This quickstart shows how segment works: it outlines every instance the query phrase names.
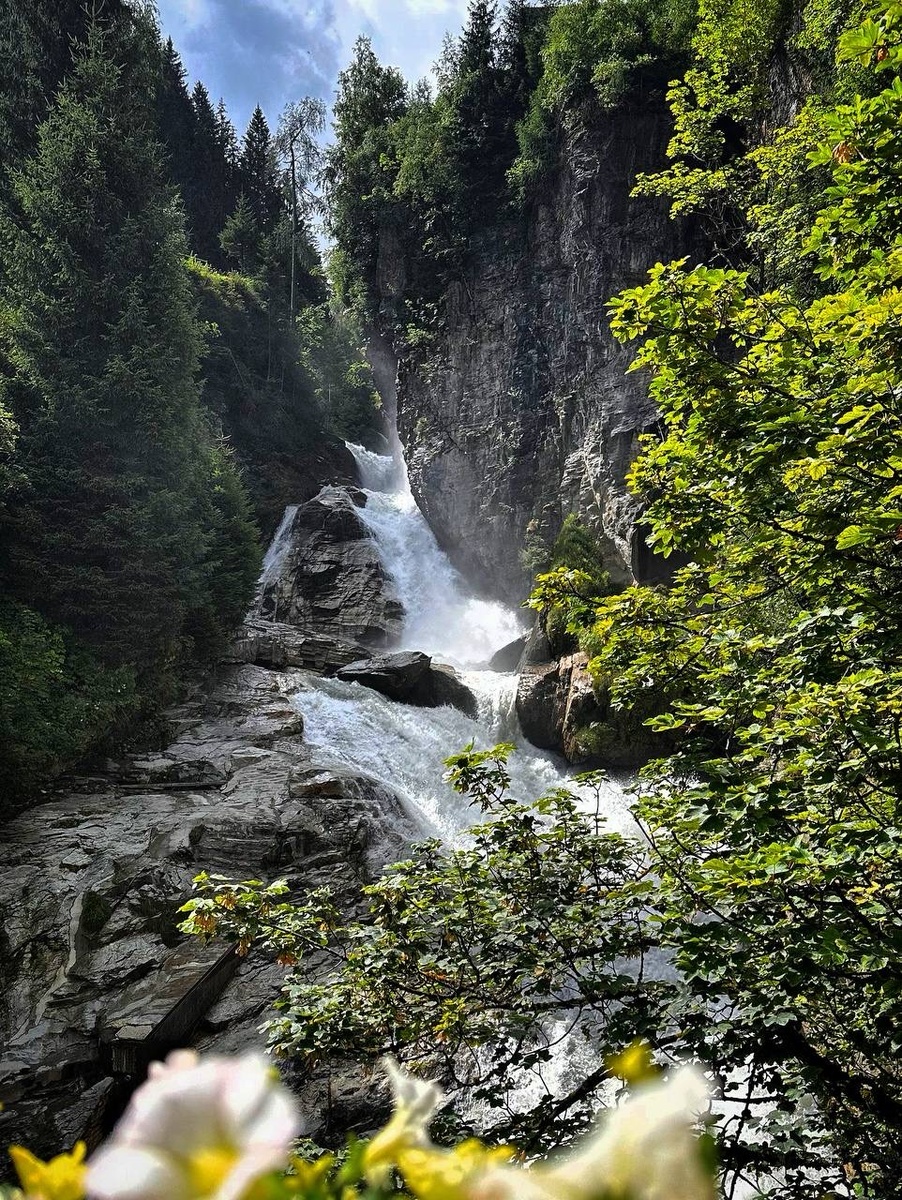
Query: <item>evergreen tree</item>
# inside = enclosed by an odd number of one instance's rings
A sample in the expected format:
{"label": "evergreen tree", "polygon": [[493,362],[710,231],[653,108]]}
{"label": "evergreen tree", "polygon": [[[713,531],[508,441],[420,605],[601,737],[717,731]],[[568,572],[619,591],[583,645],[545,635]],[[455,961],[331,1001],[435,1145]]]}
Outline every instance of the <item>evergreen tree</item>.
{"label": "evergreen tree", "polygon": [[185,69],[170,37],[162,48],[159,80],[157,90],[158,130],[166,148],[172,182],[177,185],[187,205],[194,197],[194,165],[195,113],[188,89]]}
{"label": "evergreen tree", "polygon": [[[11,165],[33,147],[36,130],[45,115],[48,103],[71,65],[73,47],[82,42],[87,31],[88,9],[82,0],[56,0],[51,4],[29,4],[16,0],[0,0],[0,60],[4,65],[0,83],[0,163]],[[121,0],[105,0],[94,18],[99,26],[107,26],[116,21],[123,9]]]}
{"label": "evergreen tree", "polygon": [[262,239],[260,227],[243,191],[234,212],[227,218],[219,239],[221,248],[227,258],[235,262],[242,274],[253,274],[257,263]]}
{"label": "evergreen tree", "polygon": [[174,649],[187,613],[209,605],[205,563],[211,514],[207,494],[210,471],[207,431],[199,409],[197,371],[200,340],[183,263],[186,250],[180,210],[164,180],[162,155],[151,134],[155,88],[151,29],[131,15],[110,33],[95,27],[38,134],[37,150],[12,177],[20,219],[2,218],[2,348],[6,359],[2,391],[20,427],[18,463],[25,477],[11,489],[5,526],[9,591],[68,628],[107,662],[130,662],[155,675]]}
{"label": "evergreen tree", "polygon": [[236,129],[228,114],[224,99],[220,98],[216,111],[216,123],[217,141],[220,152],[228,168],[231,183],[234,187],[235,181],[232,177],[236,175],[240,156],[240,149]]}
{"label": "evergreen tree", "polygon": [[267,233],[271,231],[282,207],[281,191],[279,185],[275,148],[268,124],[261,108],[256,106],[244,136],[240,162],[240,174],[243,188],[250,207],[262,230]]}

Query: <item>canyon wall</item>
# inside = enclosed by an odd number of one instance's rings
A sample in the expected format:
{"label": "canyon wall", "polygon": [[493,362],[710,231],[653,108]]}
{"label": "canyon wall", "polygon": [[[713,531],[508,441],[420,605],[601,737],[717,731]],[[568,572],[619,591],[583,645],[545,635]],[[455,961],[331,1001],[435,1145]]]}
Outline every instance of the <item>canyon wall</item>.
{"label": "canyon wall", "polygon": [[[606,113],[596,112],[570,134],[540,195],[525,211],[504,213],[473,242],[460,274],[445,290],[435,336],[411,350],[401,348],[396,397],[399,431],[407,454],[413,492],[443,547],[474,586],[510,602],[522,601],[529,588],[535,562],[554,539],[567,512],[577,512],[600,538],[612,575],[621,580],[652,577],[660,570],[637,533],[638,504],[625,487],[624,476],[637,450],[637,436],[655,423],[656,413],[641,375],[626,373],[632,353],[611,338],[606,302],[623,288],[642,282],[651,264],[692,254],[699,240],[690,224],[669,220],[666,202],[630,197],[637,175],[663,166],[671,123],[662,96]],[[405,290],[405,266],[397,238],[384,233],[377,270],[387,327]],[[384,329],[377,334],[378,378],[390,408],[394,405]]]}

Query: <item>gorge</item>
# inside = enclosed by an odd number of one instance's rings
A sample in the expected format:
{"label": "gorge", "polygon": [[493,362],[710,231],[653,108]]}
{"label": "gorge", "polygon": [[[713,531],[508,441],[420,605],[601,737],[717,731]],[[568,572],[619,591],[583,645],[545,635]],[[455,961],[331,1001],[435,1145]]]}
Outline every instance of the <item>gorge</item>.
{"label": "gorge", "polygon": [[[413,840],[435,835],[453,842],[476,815],[443,779],[445,757],[456,748],[514,741],[513,796],[525,802],[566,780],[566,764],[529,746],[520,735],[515,708],[518,675],[487,670],[488,659],[523,631],[523,617],[499,604],[475,598],[444,555],[410,494],[404,461],[350,446],[362,488],[328,487],[309,503],[288,508],[264,561],[255,608],[209,688],[167,715],[177,737],[158,754],[113,762],[9,823],[0,852],[0,906],[14,917],[3,930],[3,1045],[0,1087],[10,1111],[0,1116],[1,1136],[45,1148],[102,1130],[136,1070],[187,1038],[205,1049],[247,1046],[278,990],[279,971],[258,961],[223,963],[223,947],[186,950],[175,932],[175,913],[199,870],[255,875],[285,874],[302,893],[327,882],[347,897]],[[417,650],[453,668],[475,701],[474,717],[452,707],[414,708],[332,674],[354,660],[372,656],[371,642],[384,639],[397,650]],[[329,597],[355,597],[317,620],[316,608],[299,611],[292,594],[325,571]],[[606,810],[617,826],[631,823],[619,786],[611,782]],[[311,507],[325,525],[326,544],[303,518]],[[328,521],[336,511],[344,513],[337,530]]]}
{"label": "gorge", "polygon": [[[475,1200],[523,1193],[545,1200],[580,1157],[554,1157],[582,1136],[596,1147],[625,1127],[654,1145],[627,1155],[631,1183],[570,1178],[565,1200],[638,1197],[887,1200],[900,1194],[902,641],[902,355],[902,13],[888,0],[592,0],[473,0],[429,78],[416,84],[383,60],[384,8],[406,13],[399,33],[413,37],[425,6],[404,0],[365,6],[324,0],[320,47],[345,47],[309,96],[291,94],[274,128],[258,105],[241,136],[165,35],[176,0],[0,3],[0,298],[0,1128],[29,1200],[86,1200],[76,1153],[20,1172],[23,1161],[105,1138],[149,1065],[175,1046],[228,1055],[265,1044],[306,1115],[300,1157],[251,1194],[219,1189],[239,1150],[212,1134],[176,1200]],[[289,3],[207,1],[182,7],[231,72],[247,65],[233,25],[280,31],[271,76],[306,61]],[[401,1094],[446,1098],[429,1135],[420,1121],[407,1156],[364,1169],[385,1104],[376,1065],[388,1055]],[[671,1109],[686,1171],[674,1171],[649,1110],[691,1076],[698,1104]]]}

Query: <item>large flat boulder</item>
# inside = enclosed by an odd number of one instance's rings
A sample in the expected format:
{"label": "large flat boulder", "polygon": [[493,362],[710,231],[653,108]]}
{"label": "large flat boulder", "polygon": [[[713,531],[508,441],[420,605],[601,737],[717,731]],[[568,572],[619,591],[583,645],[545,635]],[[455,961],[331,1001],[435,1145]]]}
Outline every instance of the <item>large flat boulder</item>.
{"label": "large flat boulder", "polygon": [[277,995],[283,972],[253,956],[236,965],[221,942],[206,947],[177,933],[178,909],[190,893],[192,877],[203,869],[239,879],[286,877],[295,895],[327,885],[350,907],[361,886],[423,830],[382,784],[354,773],[324,770],[303,738],[303,721],[293,699],[303,684],[303,673],[236,664],[220,668],[212,689],[170,712],[175,739],[156,753],[111,761],[87,779],[73,780],[45,802],[18,814],[0,832],[0,995],[0,1146],[23,1142],[44,1158],[84,1136],[92,1144],[148,1061],[180,1043],[232,1050],[262,1045],[259,1028]]}
{"label": "large flat boulder", "polygon": [[346,682],[356,682],[373,689],[395,701],[423,707],[454,706],[475,719],[477,712],[477,698],[450,666],[433,663],[429,655],[416,651],[405,651],[379,656],[338,668],[336,677]]}
{"label": "large flat boulder", "polygon": [[266,621],[249,616],[232,640],[223,657],[225,662],[254,664],[279,670],[289,667],[296,667],[331,675],[339,667],[367,657],[372,653],[362,643],[284,623]]}

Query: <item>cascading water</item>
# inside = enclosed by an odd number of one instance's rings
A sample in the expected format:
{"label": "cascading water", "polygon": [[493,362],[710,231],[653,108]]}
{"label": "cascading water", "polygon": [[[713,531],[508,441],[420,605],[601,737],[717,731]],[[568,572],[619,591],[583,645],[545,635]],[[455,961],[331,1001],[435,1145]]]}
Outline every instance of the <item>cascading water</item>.
{"label": "cascading water", "polygon": [[[378,455],[351,444],[367,500],[358,513],[369,531],[406,614],[400,648],[422,650],[441,662],[451,663],[477,698],[478,714],[476,720],[451,707],[426,709],[393,702],[371,688],[310,674],[294,699],[304,718],[305,738],[318,765],[331,769],[352,768],[384,785],[400,798],[425,833],[454,843],[481,814],[444,781],[444,759],[469,743],[484,749],[504,740],[518,747],[508,762],[512,795],[519,800],[533,799],[566,782],[565,763],[528,745],[520,732],[515,705],[518,676],[484,669],[493,653],[522,634],[524,624],[519,615],[502,605],[474,597],[438,545],[411,492],[403,458]],[[546,1030],[549,1062],[510,1081],[509,1105],[526,1112],[545,1095],[563,1093],[591,1069],[585,1061],[592,1045],[575,1032],[569,1020],[551,1020]],[[610,827],[625,832],[636,828],[620,787],[612,782],[603,787],[598,799]],[[266,557],[263,580],[278,571],[293,516],[289,510]],[[472,1113],[482,1124],[490,1124],[494,1116],[473,1104]]]}
{"label": "cascading water", "polygon": [[266,585],[278,575],[286,552],[290,545],[290,532],[291,526],[298,509],[299,505],[291,505],[286,508],[280,524],[264,557],[261,573],[257,586],[258,601]]}
{"label": "cascading water", "polygon": [[374,537],[386,570],[390,573],[406,614],[402,648],[423,650],[441,660],[463,668],[485,665],[494,652],[523,634],[523,623],[517,614],[500,604],[479,599],[469,594],[461,577],[441,550],[411,492],[403,460],[377,455],[360,446],[348,444],[358,466],[367,503],[359,515]]}
{"label": "cascading water", "polygon": [[[453,708],[425,709],[396,704],[369,688],[312,676],[295,700],[305,719],[305,736],[323,765],[349,765],[387,785],[417,814],[429,832],[453,840],[479,816],[443,779],[443,759],[472,741],[480,749],[504,740],[519,746],[509,763],[514,797],[532,799],[565,781],[563,763],[527,744],[520,733],[515,708],[517,675],[475,669],[485,664],[494,652],[523,633],[519,615],[499,604],[474,598],[439,547],[411,493],[403,459],[378,455],[350,444],[368,500],[359,515],[373,535],[379,553],[406,612],[401,648],[417,649],[456,666],[478,701],[478,717],[474,720]],[[619,787],[609,784],[610,814],[616,827],[627,828],[631,822]]]}

